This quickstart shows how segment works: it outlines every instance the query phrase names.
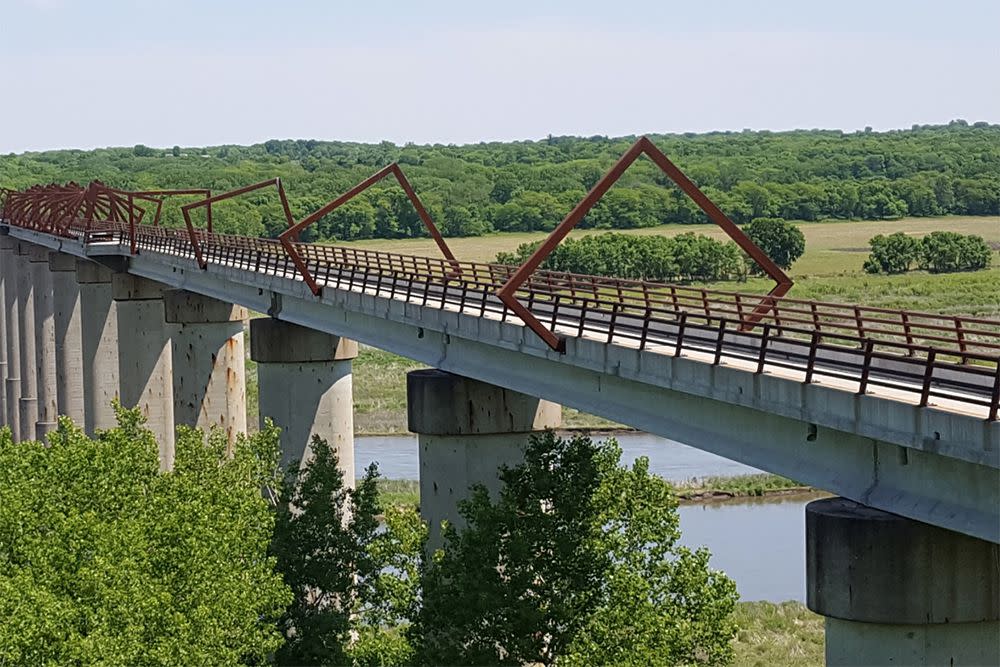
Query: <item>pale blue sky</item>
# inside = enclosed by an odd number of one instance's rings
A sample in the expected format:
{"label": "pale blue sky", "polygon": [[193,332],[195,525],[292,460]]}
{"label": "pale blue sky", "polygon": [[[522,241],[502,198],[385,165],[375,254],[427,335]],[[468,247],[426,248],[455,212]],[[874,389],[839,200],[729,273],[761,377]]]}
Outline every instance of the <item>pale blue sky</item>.
{"label": "pale blue sky", "polygon": [[535,139],[550,134],[613,135],[722,129],[863,128],[889,129],[960,118],[1000,122],[1000,0],[746,0],[493,1],[381,2],[210,0],[0,0],[0,152],[113,145],[192,146],[258,142],[272,137],[372,141],[465,143],[486,140]]}

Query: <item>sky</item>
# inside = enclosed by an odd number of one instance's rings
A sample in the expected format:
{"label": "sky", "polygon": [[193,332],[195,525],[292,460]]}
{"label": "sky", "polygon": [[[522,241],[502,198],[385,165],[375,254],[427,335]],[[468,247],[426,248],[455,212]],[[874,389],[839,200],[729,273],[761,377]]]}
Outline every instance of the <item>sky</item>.
{"label": "sky", "polygon": [[1000,122],[1000,0],[606,0],[370,1],[306,0],[0,0],[0,153],[142,144],[159,147],[255,143],[273,138],[463,144],[495,140],[539,139],[549,135],[607,135],[724,130],[817,128],[885,130],[955,120]]}

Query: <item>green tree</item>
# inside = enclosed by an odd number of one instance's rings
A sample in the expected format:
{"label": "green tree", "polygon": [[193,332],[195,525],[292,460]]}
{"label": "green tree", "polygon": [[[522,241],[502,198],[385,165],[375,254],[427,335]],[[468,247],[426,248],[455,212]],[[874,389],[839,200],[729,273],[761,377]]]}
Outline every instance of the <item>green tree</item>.
{"label": "green tree", "polygon": [[869,257],[865,262],[864,268],[867,273],[879,273],[894,274],[903,273],[909,270],[911,264],[916,260],[920,242],[916,239],[902,232],[897,232],[886,236],[881,234],[870,239],[869,243],[871,250]]}
{"label": "green tree", "polygon": [[[805,252],[805,237],[801,230],[793,224],[784,220],[776,218],[758,218],[746,225],[743,230],[753,243],[759,247],[769,258],[782,268],[787,270]],[[762,272],[759,266],[756,271]]]}
{"label": "green tree", "polygon": [[181,150],[179,146],[175,145],[172,149],[171,153],[173,157],[180,157],[181,155]]}
{"label": "green tree", "polygon": [[277,652],[278,665],[402,665],[412,658],[412,650],[400,627],[413,615],[417,597],[419,562],[426,533],[414,510],[391,508],[386,512],[386,527],[380,531],[377,516],[382,513],[376,489],[377,469],[373,463],[354,489],[346,487],[335,452],[324,439],[314,437],[311,447],[313,457],[302,469],[294,462],[284,477],[272,550],[287,584],[294,590],[295,600],[278,624],[287,642]]}
{"label": "green tree", "polygon": [[442,665],[607,664],[638,665],[725,664],[732,658],[730,643],[736,629],[730,617],[737,599],[734,582],[708,567],[708,552],[680,547],[676,501],[667,482],[649,474],[646,461],[640,458],[631,469],[618,468],[621,451],[613,440],[599,444],[579,435],[565,440],[550,432],[530,439],[522,465],[501,468],[502,489],[496,502],[481,485],[473,488],[470,498],[459,505],[467,526],[459,531],[446,526],[444,549],[435,554],[424,579],[423,608],[414,631],[421,663]]}
{"label": "green tree", "polygon": [[197,664],[234,665],[264,662],[282,641],[274,623],[292,597],[267,553],[275,516],[259,492],[272,478],[277,456],[277,434],[273,428],[239,441],[232,458],[226,456],[226,436],[214,431],[206,440],[200,431],[180,428],[176,441],[176,464],[172,473],[159,472],[157,443],[137,411],[118,409],[118,426],[91,439],[64,417],[46,446],[36,442],[13,443],[9,429],[0,430],[0,615],[0,663],[13,665],[70,664],[161,665]]}
{"label": "green tree", "polygon": [[934,273],[979,270],[989,266],[992,258],[991,249],[982,237],[974,235],[963,235],[953,232],[935,231],[921,239],[918,254],[920,267]]}

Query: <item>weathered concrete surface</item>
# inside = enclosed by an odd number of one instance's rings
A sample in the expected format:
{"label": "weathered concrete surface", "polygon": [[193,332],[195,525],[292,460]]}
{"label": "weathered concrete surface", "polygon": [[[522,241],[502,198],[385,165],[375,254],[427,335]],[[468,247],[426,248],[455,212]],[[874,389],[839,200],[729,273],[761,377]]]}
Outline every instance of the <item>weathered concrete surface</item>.
{"label": "weathered concrete surface", "polygon": [[208,430],[216,426],[226,432],[230,445],[234,443],[238,433],[245,433],[247,429],[244,327],[248,314],[245,308],[183,290],[167,290],[163,293],[166,323],[176,325],[172,339],[174,410],[176,423]]}
{"label": "weathered concrete surface", "polygon": [[827,665],[893,664],[908,665],[992,665],[1000,655],[1000,545],[960,534],[864,506],[840,497],[811,502],[806,509],[807,603],[812,610],[827,617]]}
{"label": "weathered concrete surface", "polygon": [[56,429],[58,422],[58,405],[56,367],[54,307],[54,299],[52,275],[49,269],[49,251],[39,246],[30,256],[32,275],[34,287],[35,331],[35,358],[37,385],[37,407],[38,415],[34,436],[37,440],[44,441],[48,433]]}
{"label": "weathered concrete surface", "polygon": [[28,440],[36,438],[36,422],[38,421],[36,347],[37,330],[35,325],[34,284],[30,258],[34,245],[21,241],[17,246],[18,286],[18,298],[17,302],[19,330],[20,370],[20,393],[19,408],[20,440]]}
{"label": "weathered concrete surface", "polygon": [[[929,408],[881,396],[858,396],[851,390],[821,385],[804,386],[799,378],[768,372],[759,375],[727,364],[715,366],[693,357],[673,358],[671,349],[655,347],[641,351],[625,345],[569,337],[565,355],[556,354],[520,323],[480,317],[478,307],[466,314],[372,294],[328,288],[317,299],[301,281],[213,263],[202,272],[187,258],[146,251],[129,259],[129,272],[268,313],[283,320],[366,343],[438,368],[536,396],[553,398],[566,405],[639,428],[911,518],[1000,542],[1000,423],[946,410]],[[115,244],[82,247],[81,243],[14,228],[10,234],[81,256],[120,258],[128,250]]]}
{"label": "weathered concrete surface", "polygon": [[[7,401],[5,383],[8,375],[7,356],[7,339],[6,302],[7,280],[6,275],[7,264],[10,260],[10,256],[5,253],[3,245],[0,245],[0,426],[9,426],[9,418],[7,410]],[[0,238],[5,239],[10,238],[3,232],[7,230],[0,230]]]}
{"label": "weathered concrete surface", "polygon": [[49,268],[53,291],[53,306],[57,408],[58,414],[68,416],[79,426],[85,426],[84,401],[84,372],[81,321],[80,288],[76,278],[76,257],[63,253],[49,253]]}
{"label": "weathered concrete surface", "polygon": [[5,400],[4,406],[5,422],[11,429],[15,441],[20,440],[19,415],[20,381],[19,377],[20,369],[18,299],[19,290],[18,279],[18,261],[16,251],[17,242],[8,235],[0,235],[0,271],[4,280],[3,307],[5,327],[4,347],[6,364],[3,389]]}
{"label": "weathered concrete surface", "polygon": [[119,397],[119,370],[117,306],[112,297],[112,271],[92,261],[78,259],[76,267],[76,278],[80,295],[80,319],[82,358],[82,387],[85,431],[92,436],[99,430],[113,428],[116,422],[112,402]]}
{"label": "weathered concrete surface", "polygon": [[139,407],[146,417],[150,430],[157,436],[161,469],[168,470],[173,467],[175,432],[171,335],[174,327],[165,323],[162,293],[165,286],[150,280],[124,273],[115,273],[112,277],[112,295],[117,304],[120,396],[124,407]]}
{"label": "weathered concrete surface", "polygon": [[420,482],[420,514],[429,526],[427,549],[431,552],[442,546],[441,525],[444,520],[460,528],[465,523],[458,513],[458,502],[468,497],[469,486],[482,483],[494,496],[499,490],[498,468],[503,465],[515,465],[523,459],[523,449],[531,435],[547,428],[557,428],[561,423],[561,405],[436,369],[424,369],[407,373],[407,405],[409,430],[418,434]]}
{"label": "weathered concrete surface", "polygon": [[337,453],[346,484],[353,485],[355,479],[352,371],[352,359],[357,355],[357,343],[271,318],[259,318],[250,320],[251,357],[258,365],[259,409],[261,424],[269,417],[281,428],[281,461],[284,466],[295,459],[305,463],[310,457],[310,442],[313,434],[324,438]]}

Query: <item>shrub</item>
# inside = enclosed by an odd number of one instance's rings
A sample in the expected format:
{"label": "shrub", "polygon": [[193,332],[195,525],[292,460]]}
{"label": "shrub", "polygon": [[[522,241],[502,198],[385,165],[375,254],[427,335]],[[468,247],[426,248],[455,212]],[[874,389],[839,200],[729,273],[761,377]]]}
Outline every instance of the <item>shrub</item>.
{"label": "shrub", "polygon": [[912,263],[916,260],[920,244],[918,240],[902,232],[897,232],[887,236],[879,234],[868,241],[872,251],[864,266],[865,272],[872,273],[900,274],[908,271]]}
{"label": "shrub", "polygon": [[921,267],[933,273],[941,273],[982,269],[989,266],[991,259],[991,250],[982,237],[974,235],[965,236],[954,232],[934,231],[920,240],[919,261]]}
{"label": "shrub", "polygon": [[[795,225],[780,218],[756,218],[746,225],[743,230],[753,243],[759,247],[773,262],[783,269],[789,269],[796,260],[801,257],[805,249],[805,237],[801,230]],[[763,273],[762,269],[754,261],[755,272]]]}

